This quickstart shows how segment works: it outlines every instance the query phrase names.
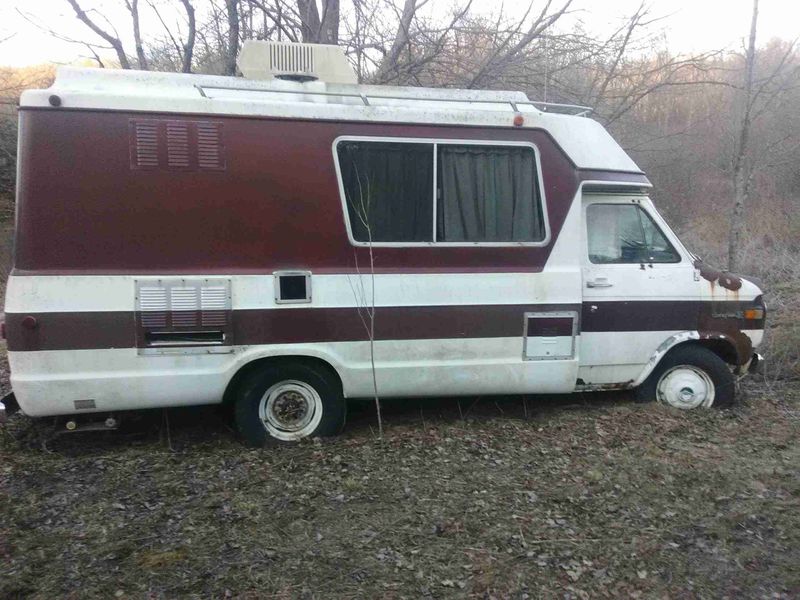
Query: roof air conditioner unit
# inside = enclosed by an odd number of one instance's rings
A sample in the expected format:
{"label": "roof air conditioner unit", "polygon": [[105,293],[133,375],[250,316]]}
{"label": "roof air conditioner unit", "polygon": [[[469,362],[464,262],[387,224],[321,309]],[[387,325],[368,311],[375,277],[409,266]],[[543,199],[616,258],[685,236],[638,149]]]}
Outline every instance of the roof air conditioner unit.
{"label": "roof air conditioner unit", "polygon": [[319,80],[330,83],[357,84],[357,77],[352,67],[348,62],[343,49],[337,46],[316,44],[249,40],[244,43],[237,59],[237,64],[244,77],[249,79],[268,80],[275,78],[297,81],[308,81]]}

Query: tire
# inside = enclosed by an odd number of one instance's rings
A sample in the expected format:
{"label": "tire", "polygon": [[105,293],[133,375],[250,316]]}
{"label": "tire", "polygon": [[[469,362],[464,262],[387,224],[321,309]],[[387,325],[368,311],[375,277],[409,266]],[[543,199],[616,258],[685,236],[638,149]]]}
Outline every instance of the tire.
{"label": "tire", "polygon": [[320,436],[332,436],[342,432],[346,419],[346,404],[339,382],[325,369],[301,363],[286,363],[278,365],[268,365],[249,375],[239,386],[234,405],[235,422],[239,433],[247,444],[254,447],[296,442],[302,439]]}
{"label": "tire", "polygon": [[637,400],[641,402],[657,401],[669,406],[685,410],[708,408],[724,408],[733,404],[735,396],[735,383],[733,375],[728,365],[714,353],[708,349],[698,345],[691,344],[679,346],[668,353],[661,361],[650,375],[635,391]]}

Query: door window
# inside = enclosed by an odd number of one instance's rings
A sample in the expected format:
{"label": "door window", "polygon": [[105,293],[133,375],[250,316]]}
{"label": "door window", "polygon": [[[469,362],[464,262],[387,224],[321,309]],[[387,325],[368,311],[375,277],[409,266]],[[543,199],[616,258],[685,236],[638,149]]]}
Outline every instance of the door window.
{"label": "door window", "polygon": [[632,204],[590,204],[587,209],[588,252],[590,261],[596,264],[669,263],[681,262],[680,256],[648,214],[639,206]]}

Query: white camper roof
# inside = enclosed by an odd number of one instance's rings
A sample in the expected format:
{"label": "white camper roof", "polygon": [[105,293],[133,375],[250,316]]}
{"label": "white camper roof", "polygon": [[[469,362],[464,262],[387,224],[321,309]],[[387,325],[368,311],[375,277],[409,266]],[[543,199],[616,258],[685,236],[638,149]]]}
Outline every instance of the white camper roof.
{"label": "white camper roof", "polygon": [[140,71],[60,67],[51,89],[24,91],[20,103],[21,107],[50,107],[50,96],[57,95],[63,109],[113,110],[189,114],[204,114],[348,121],[368,121],[425,124],[509,127],[518,113],[524,117],[524,127],[544,129],[554,138],[578,168],[636,172],[642,171],[602,126],[577,107],[574,115],[547,111],[560,106],[533,102],[520,92],[358,85],[313,81],[304,83],[280,80],[256,81],[242,78]]}

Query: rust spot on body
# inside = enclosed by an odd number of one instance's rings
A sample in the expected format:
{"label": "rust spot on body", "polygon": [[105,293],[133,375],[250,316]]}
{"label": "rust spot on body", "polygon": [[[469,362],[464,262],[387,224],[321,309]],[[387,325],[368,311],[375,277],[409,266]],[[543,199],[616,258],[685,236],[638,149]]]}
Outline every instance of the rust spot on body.
{"label": "rust spot on body", "polygon": [[738,291],[742,286],[742,282],[741,278],[729,272],[717,270],[707,265],[698,259],[694,261],[693,265],[704,279],[710,282],[713,293],[715,283],[717,283],[722,287],[731,291]]}

